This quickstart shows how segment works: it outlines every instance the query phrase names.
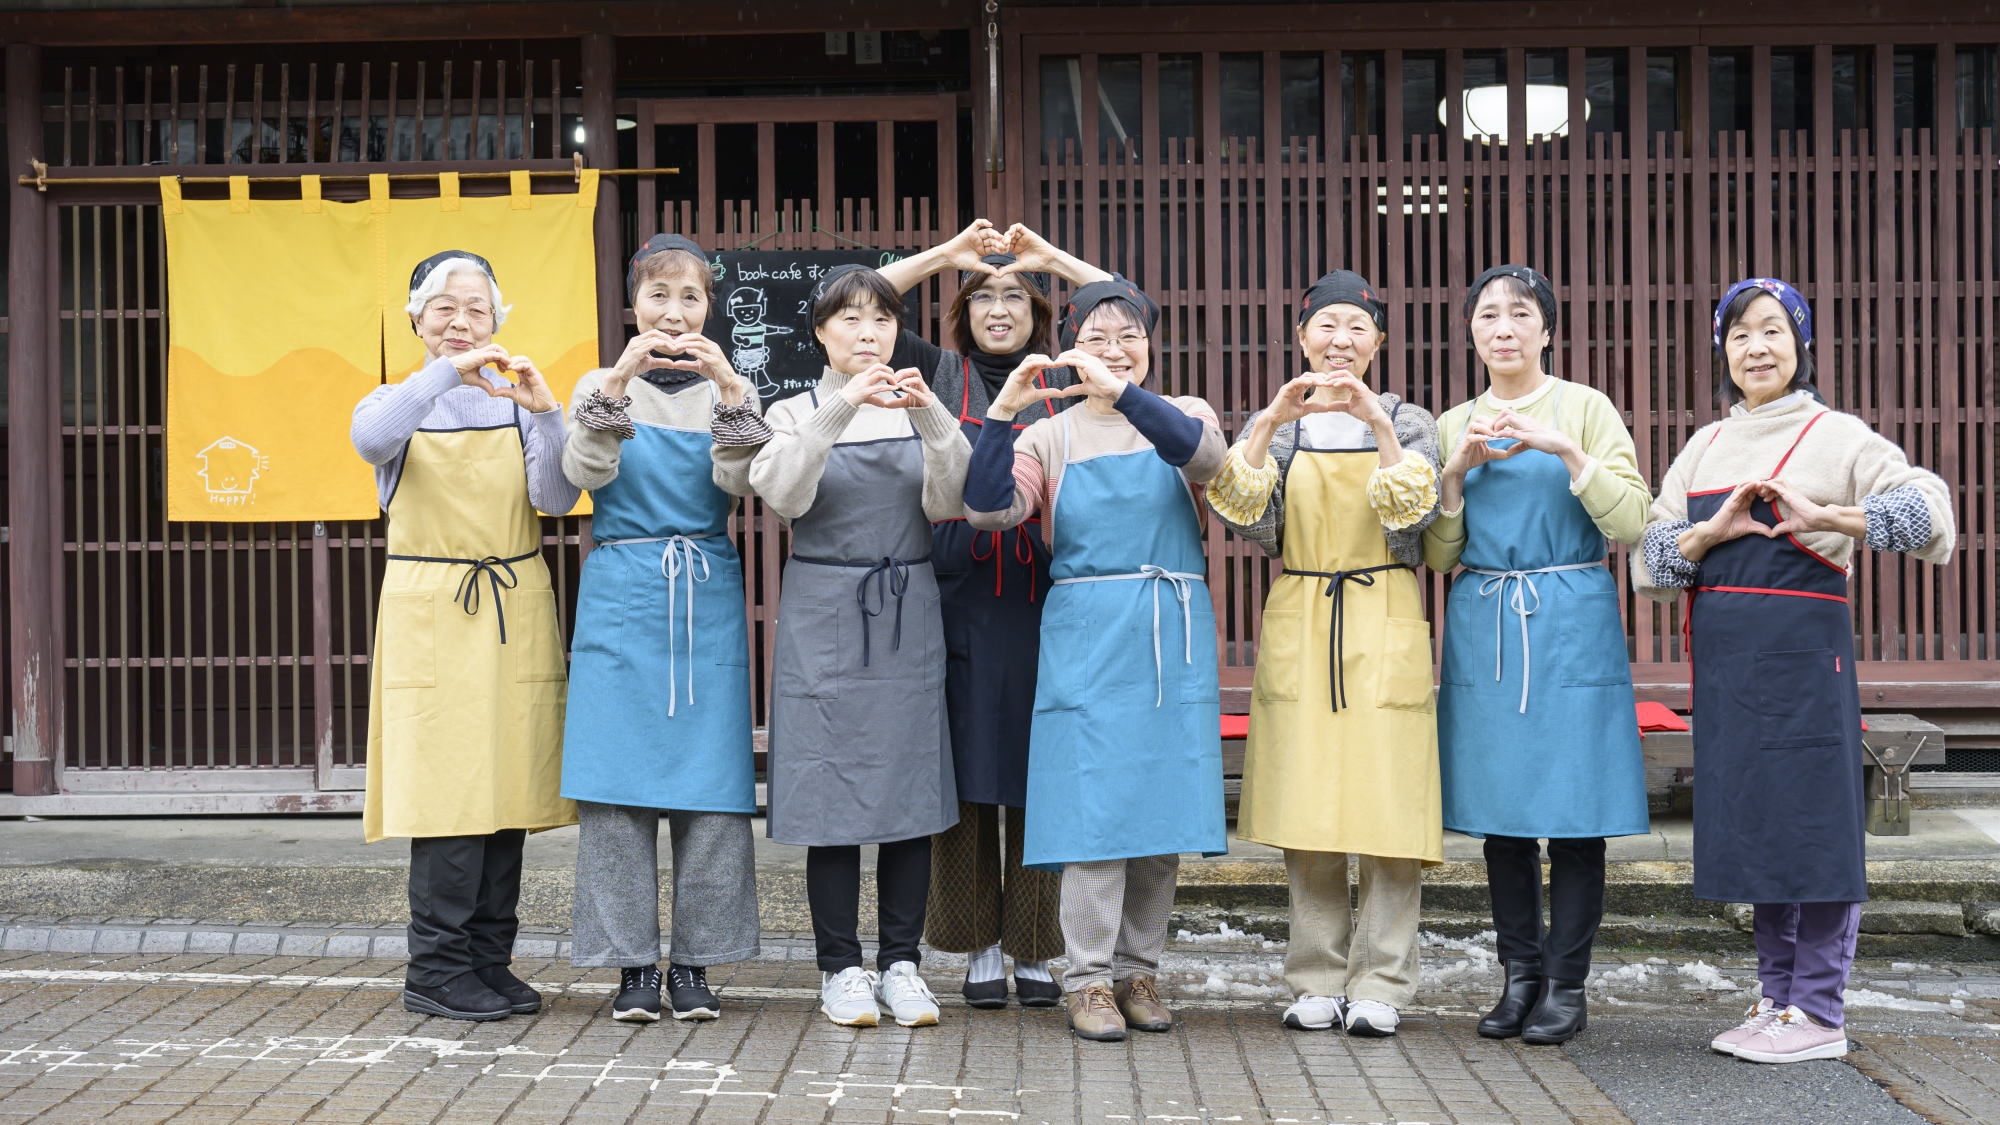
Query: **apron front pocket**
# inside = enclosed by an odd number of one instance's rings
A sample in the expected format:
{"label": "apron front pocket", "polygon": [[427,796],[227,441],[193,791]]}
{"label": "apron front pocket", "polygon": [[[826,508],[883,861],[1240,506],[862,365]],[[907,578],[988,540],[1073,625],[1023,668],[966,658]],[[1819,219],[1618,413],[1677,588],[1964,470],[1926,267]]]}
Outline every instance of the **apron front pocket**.
{"label": "apron front pocket", "polygon": [[563,681],[566,675],[561,636],[557,622],[554,595],[551,591],[533,591],[517,599],[509,609],[506,648],[514,660],[515,680],[520,683]]}
{"label": "apron front pocket", "polygon": [[1423,620],[1386,617],[1384,623],[1380,681],[1377,687],[1379,706],[1389,708],[1431,713],[1435,704],[1432,676],[1431,635],[1429,623]]}
{"label": "apron front pocket", "polygon": [[839,699],[839,675],[850,664],[859,666],[858,639],[856,653],[851,661],[843,658],[841,651],[841,610],[835,606],[796,603],[781,606],[778,627],[779,647],[774,679],[774,689],[777,694],[804,698]]}
{"label": "apron front pocket", "polygon": [[1785,651],[1762,651],[1756,655],[1754,675],[1757,686],[1762,732],[1761,747],[1774,749],[1819,746],[1842,742],[1841,722],[1850,714],[1841,697],[1844,679],[1835,671],[1837,656],[1830,647]]}
{"label": "apron front pocket", "polygon": [[1563,686],[1624,686],[1630,683],[1630,662],[1624,646],[1624,635],[1617,595],[1611,592],[1590,592],[1567,596],[1552,607],[1559,615],[1556,633],[1558,639],[1556,660]]}
{"label": "apron front pocket", "polygon": [[1042,625],[1034,710],[1037,714],[1081,710],[1085,707],[1090,688],[1090,679],[1098,662],[1091,660],[1091,623],[1087,618],[1056,622],[1044,621]]}
{"label": "apron front pocket", "polygon": [[430,593],[386,594],[383,599],[382,627],[377,638],[375,659],[380,662],[384,689],[411,688],[430,688],[436,686],[435,596]]}
{"label": "apron front pocket", "polygon": [[1297,610],[1266,611],[1262,616],[1253,681],[1253,699],[1280,702],[1298,701],[1303,671],[1305,615]]}

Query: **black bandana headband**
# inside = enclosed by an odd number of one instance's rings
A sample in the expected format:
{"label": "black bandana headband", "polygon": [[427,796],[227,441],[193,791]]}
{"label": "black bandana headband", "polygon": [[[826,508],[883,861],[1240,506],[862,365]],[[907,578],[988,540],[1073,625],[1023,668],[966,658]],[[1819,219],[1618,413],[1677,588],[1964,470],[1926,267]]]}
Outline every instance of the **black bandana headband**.
{"label": "black bandana headband", "polygon": [[1324,275],[1309,288],[1301,300],[1297,323],[1301,328],[1321,309],[1338,304],[1352,304],[1367,312],[1379,330],[1387,332],[1387,307],[1368,280],[1353,271],[1337,270]]}
{"label": "black bandana headband", "polygon": [[637,270],[641,262],[657,254],[668,251],[677,250],[693,255],[698,261],[706,262],[707,254],[697,243],[683,235],[662,233],[649,238],[629,260],[626,278],[628,301],[636,295]]}
{"label": "black bandana headband", "polygon": [[1077,289],[1064,308],[1060,330],[1060,343],[1063,350],[1073,348],[1085,320],[1098,305],[1109,299],[1124,299],[1137,309],[1149,334],[1156,329],[1161,313],[1160,306],[1134,283],[1119,275],[1114,275],[1111,279],[1089,283]]}
{"label": "black bandana headband", "polygon": [[1527,266],[1510,264],[1493,267],[1480,274],[1472,283],[1464,304],[1464,316],[1469,322],[1481,292],[1492,281],[1503,276],[1513,278],[1525,284],[1533,295],[1544,317],[1545,326],[1553,342],[1558,320],[1556,298],[1552,284],[1543,274]]}
{"label": "black bandana headband", "polygon": [[[1022,280],[1046,297],[1051,284],[1046,273],[1031,272],[1010,275]],[[1014,264],[1018,259],[1012,254],[999,253],[986,255],[981,258],[982,263],[997,267],[1004,267]],[[960,271],[959,279],[961,287],[981,283],[993,275],[972,271]]]}
{"label": "black bandana headband", "polygon": [[425,281],[438,266],[449,259],[458,258],[469,260],[477,264],[497,286],[497,280],[490,262],[482,256],[463,250],[445,250],[434,254],[420,261],[413,270],[410,283],[410,294],[415,294]]}

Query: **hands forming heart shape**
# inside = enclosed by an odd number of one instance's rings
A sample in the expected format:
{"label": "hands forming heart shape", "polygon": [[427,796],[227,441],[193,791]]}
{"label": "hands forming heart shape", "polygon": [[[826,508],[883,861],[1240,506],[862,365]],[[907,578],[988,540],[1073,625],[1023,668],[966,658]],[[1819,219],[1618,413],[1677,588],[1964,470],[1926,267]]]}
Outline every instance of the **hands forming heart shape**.
{"label": "hands forming heart shape", "polygon": [[841,392],[844,398],[853,405],[871,405],[888,409],[904,409],[928,407],[937,400],[917,368],[892,369],[887,364],[876,364],[848,379]]}
{"label": "hands forming heart shape", "polygon": [[[965,272],[1005,278],[1020,273],[1048,271],[1055,262],[1056,251],[1044,238],[1018,222],[1002,231],[987,219],[977,219],[942,248],[948,265]],[[1001,254],[1013,255],[1017,261],[1005,266],[997,266],[983,261],[983,257]]]}
{"label": "hands forming heart shape", "polygon": [[[492,397],[509,399],[532,413],[544,413],[557,407],[545,377],[527,356],[510,354],[507,349],[495,343],[450,357],[463,384],[479,388]],[[517,377],[516,381],[493,385],[481,373],[486,366],[493,367],[504,376],[511,373]]]}

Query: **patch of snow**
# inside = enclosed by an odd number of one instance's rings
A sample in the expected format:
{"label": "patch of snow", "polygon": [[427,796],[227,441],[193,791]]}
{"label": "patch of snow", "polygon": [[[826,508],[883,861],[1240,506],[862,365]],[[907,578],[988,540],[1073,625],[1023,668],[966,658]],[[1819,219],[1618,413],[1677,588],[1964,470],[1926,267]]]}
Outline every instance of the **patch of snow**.
{"label": "patch of snow", "polygon": [[1645,985],[1654,975],[1654,966],[1644,963],[1634,963],[1603,971],[1590,977],[1587,981],[1587,986],[1595,988],[1604,988],[1619,984]]}
{"label": "patch of snow", "polygon": [[[1481,932],[1470,939],[1454,938],[1428,931],[1419,932],[1420,948],[1446,954],[1438,962],[1420,968],[1420,983],[1426,985],[1445,985],[1472,978],[1484,978],[1491,975],[1498,962],[1493,946],[1498,937],[1494,930]],[[1455,960],[1449,959],[1449,954],[1464,954]]]}
{"label": "patch of snow", "polygon": [[1891,971],[1898,972],[1910,972],[1931,970],[1933,966],[1928,963],[1894,962],[1891,965]]}
{"label": "patch of snow", "polygon": [[1220,921],[1218,933],[1197,933],[1184,929],[1177,930],[1176,939],[1181,942],[1198,944],[1231,941],[1251,941],[1262,942],[1266,949],[1275,948],[1276,943],[1270,942],[1260,933],[1251,933],[1233,928],[1225,921]]}
{"label": "patch of snow", "polygon": [[1943,1011],[1950,1010],[1947,1005],[1930,1001],[1916,1000],[1867,989],[1847,989],[1844,993],[1845,1004],[1850,1007],[1885,1009],[1901,1011]]}
{"label": "patch of snow", "polygon": [[1718,991],[1740,991],[1742,987],[1733,980],[1723,975],[1720,970],[1703,960],[1698,960],[1693,962],[1680,964],[1675,968],[1678,974],[1694,983],[1696,987]]}

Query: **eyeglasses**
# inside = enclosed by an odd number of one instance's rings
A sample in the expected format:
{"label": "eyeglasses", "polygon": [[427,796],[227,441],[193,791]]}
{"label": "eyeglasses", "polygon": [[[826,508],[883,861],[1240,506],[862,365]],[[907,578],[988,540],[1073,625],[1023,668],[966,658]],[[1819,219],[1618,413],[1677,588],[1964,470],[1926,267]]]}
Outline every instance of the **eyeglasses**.
{"label": "eyeglasses", "polygon": [[[460,311],[460,306],[446,300],[435,300],[424,307],[424,315],[427,319],[448,322],[456,318]],[[469,322],[480,324],[491,322],[494,316],[494,312],[491,306],[475,302],[462,307]]]}
{"label": "eyeglasses", "polygon": [[1030,300],[1027,292],[1016,289],[998,295],[985,291],[974,293],[968,297],[967,304],[969,308],[981,310],[988,309],[997,301],[1010,310],[1020,310],[1029,306]]}
{"label": "eyeglasses", "polygon": [[1127,332],[1113,338],[1098,334],[1082,336],[1076,340],[1076,346],[1090,352],[1101,352],[1114,341],[1120,350],[1128,352],[1136,351],[1147,342],[1148,336],[1142,333]]}

